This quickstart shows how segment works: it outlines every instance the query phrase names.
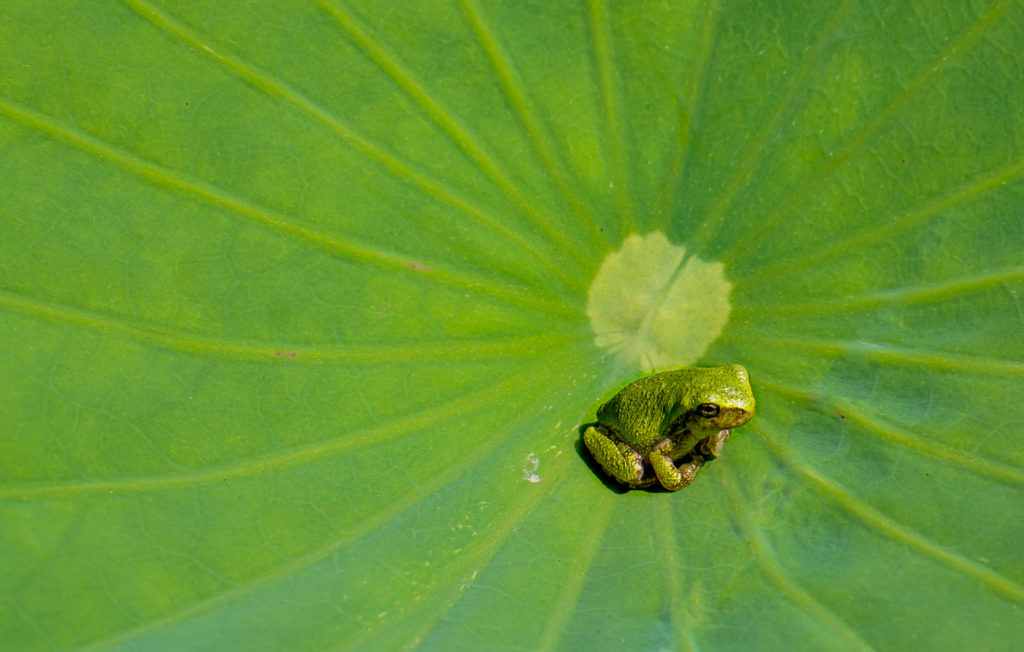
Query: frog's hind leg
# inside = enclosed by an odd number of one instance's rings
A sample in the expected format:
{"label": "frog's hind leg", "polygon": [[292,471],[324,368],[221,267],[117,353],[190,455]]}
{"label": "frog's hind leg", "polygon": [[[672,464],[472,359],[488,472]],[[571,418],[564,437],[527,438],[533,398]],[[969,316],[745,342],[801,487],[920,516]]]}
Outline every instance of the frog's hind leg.
{"label": "frog's hind leg", "polygon": [[643,481],[644,467],[642,456],[625,444],[614,440],[593,426],[589,426],[583,434],[584,443],[595,459],[607,473],[619,481],[633,488],[639,488],[651,483]]}

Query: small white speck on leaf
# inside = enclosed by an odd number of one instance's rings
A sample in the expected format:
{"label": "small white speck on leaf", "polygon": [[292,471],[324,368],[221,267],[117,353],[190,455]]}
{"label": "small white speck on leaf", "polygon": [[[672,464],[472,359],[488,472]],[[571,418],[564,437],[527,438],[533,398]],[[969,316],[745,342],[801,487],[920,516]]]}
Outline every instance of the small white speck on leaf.
{"label": "small white speck on leaf", "polygon": [[539,459],[535,453],[532,452],[527,455],[526,462],[523,468],[523,476],[526,481],[533,483],[537,483],[541,481],[540,477],[536,472],[539,467]]}

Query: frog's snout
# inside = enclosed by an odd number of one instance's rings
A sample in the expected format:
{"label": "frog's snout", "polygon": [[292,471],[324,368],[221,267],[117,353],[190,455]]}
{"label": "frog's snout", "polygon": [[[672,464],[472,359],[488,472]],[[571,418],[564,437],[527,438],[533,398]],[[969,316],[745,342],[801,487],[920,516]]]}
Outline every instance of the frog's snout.
{"label": "frog's snout", "polygon": [[750,409],[746,409],[738,407],[734,407],[732,411],[732,428],[739,427],[747,423],[752,419],[754,412],[753,405]]}

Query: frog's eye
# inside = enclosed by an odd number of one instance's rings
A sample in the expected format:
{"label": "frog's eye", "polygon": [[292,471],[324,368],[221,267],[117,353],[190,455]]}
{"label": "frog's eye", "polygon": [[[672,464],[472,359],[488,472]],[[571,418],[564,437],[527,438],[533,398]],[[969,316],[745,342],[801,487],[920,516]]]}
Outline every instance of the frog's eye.
{"label": "frog's eye", "polygon": [[718,416],[720,409],[718,405],[713,403],[703,403],[698,406],[698,412],[701,417],[709,419]]}

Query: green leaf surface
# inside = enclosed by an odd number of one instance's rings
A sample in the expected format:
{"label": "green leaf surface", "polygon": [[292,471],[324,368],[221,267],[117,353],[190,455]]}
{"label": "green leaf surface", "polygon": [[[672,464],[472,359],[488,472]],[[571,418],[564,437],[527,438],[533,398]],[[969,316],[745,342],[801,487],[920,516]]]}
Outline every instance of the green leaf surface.
{"label": "green leaf surface", "polygon": [[[419,2],[84,0],[68,3],[7,0],[0,9],[0,647],[7,649],[684,649],[1005,649],[1024,639],[1024,530],[1020,516],[1024,485],[1024,4],[1016,0],[717,2],[423,0]],[[587,309],[591,282],[628,236],[654,234],[723,273],[730,291],[725,326],[697,362],[748,367],[759,411],[691,487],[678,492],[615,492],[578,452],[579,431],[600,402],[655,361],[598,345]],[[689,278],[658,295],[647,322],[688,331],[716,321],[656,307],[701,284]]]}

